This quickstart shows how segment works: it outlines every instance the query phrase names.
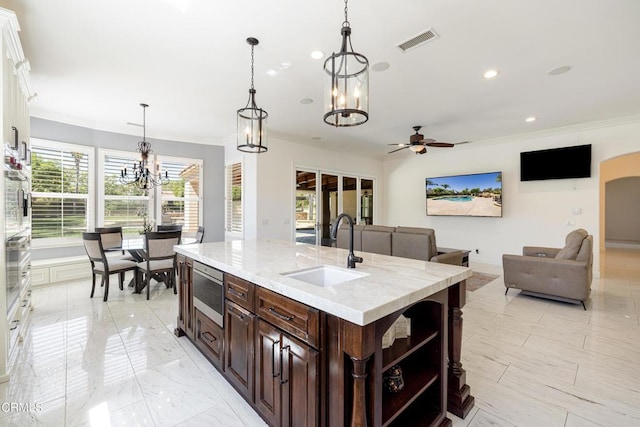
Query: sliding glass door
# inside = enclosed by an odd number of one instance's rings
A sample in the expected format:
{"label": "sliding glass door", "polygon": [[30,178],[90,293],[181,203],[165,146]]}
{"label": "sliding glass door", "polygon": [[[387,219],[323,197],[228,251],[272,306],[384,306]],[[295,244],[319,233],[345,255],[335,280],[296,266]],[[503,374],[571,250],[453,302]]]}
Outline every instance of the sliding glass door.
{"label": "sliding glass door", "polygon": [[295,242],[331,246],[330,227],[340,213],[347,213],[359,224],[373,224],[373,194],[374,180],[345,174],[299,168],[295,173]]}

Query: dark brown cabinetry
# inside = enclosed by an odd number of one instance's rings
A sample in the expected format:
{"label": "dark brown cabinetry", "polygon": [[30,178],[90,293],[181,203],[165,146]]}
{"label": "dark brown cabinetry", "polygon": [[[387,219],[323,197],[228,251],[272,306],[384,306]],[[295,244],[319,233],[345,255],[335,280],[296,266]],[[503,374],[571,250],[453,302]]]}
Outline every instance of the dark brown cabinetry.
{"label": "dark brown cabinetry", "polygon": [[319,352],[311,347],[263,320],[259,318],[258,323],[256,343],[256,389],[255,402],[257,409],[271,425],[286,426],[319,426]]}
{"label": "dark brown cabinetry", "polygon": [[254,336],[255,315],[249,311],[235,303],[227,300],[225,306],[224,328],[225,334],[224,371],[227,378],[245,398],[253,402],[254,380]]}
{"label": "dark brown cabinetry", "polygon": [[181,255],[177,255],[178,267],[178,282],[179,300],[177,324],[176,335],[179,336],[186,335],[193,340],[194,336],[194,324],[193,293],[193,264],[192,260]]}
{"label": "dark brown cabinetry", "polygon": [[[404,426],[423,425],[443,427],[451,424],[446,411],[459,408],[463,418],[474,405],[460,361],[462,328],[461,308],[464,304],[464,282],[452,286],[411,305],[365,325],[357,325],[274,292],[228,273],[224,273],[224,310],[223,328],[193,305],[193,261],[179,255],[179,280],[180,300],[177,332],[187,335],[200,350],[262,417],[272,426]],[[409,319],[411,334],[406,338],[397,338],[391,347],[382,350],[382,337],[401,314]],[[385,385],[385,373],[396,365],[400,367],[404,382],[402,390],[392,393]]]}
{"label": "dark brown cabinetry", "polygon": [[197,309],[195,309],[195,321],[194,340],[195,344],[205,355],[211,362],[221,370],[223,369],[223,351],[224,333],[222,328]]}

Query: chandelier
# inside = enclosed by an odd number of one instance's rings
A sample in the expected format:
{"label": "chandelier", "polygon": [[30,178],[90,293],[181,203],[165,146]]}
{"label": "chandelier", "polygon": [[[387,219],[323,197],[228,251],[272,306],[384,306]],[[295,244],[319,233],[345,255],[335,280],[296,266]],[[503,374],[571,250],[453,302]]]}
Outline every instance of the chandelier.
{"label": "chandelier", "polygon": [[369,64],[367,59],[364,55],[354,52],[351,42],[351,30],[347,14],[347,0],[345,0],[344,14],[345,18],[341,28],[342,42],[340,52],[332,54],[324,63],[324,76],[325,110],[324,119],[325,123],[338,127],[356,126],[365,123],[368,119],[369,102],[368,98],[369,92]]}
{"label": "chandelier", "polygon": [[152,152],[150,143],[146,139],[146,108],[150,105],[143,103],[139,104],[143,109],[143,139],[138,142],[138,150],[140,153],[140,160],[133,163],[132,169],[128,170],[126,166],[121,167],[120,182],[129,185],[133,185],[141,189],[146,190],[153,188],[155,186],[160,186],[168,183],[169,179],[167,170],[163,174],[160,170],[156,173],[153,171],[154,167],[153,163],[148,161],[149,152]]}
{"label": "chandelier", "polygon": [[256,38],[250,37],[245,41],[251,46],[251,86],[249,90],[249,99],[247,105],[243,108],[237,110],[237,150],[250,153],[259,153],[266,152],[268,149],[266,142],[266,120],[268,116],[267,112],[257,106],[255,101],[254,76],[254,48],[259,42]]}

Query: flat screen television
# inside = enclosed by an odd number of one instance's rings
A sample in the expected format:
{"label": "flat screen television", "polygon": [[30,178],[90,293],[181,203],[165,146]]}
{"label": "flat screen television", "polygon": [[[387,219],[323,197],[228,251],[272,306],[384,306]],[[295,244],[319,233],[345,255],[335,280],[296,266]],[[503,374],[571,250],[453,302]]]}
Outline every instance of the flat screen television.
{"label": "flat screen television", "polygon": [[586,178],[591,177],[591,144],[574,146],[543,150],[524,152],[520,152],[520,163],[521,181],[527,181],[557,179]]}
{"label": "flat screen television", "polygon": [[451,216],[500,217],[502,217],[502,172],[483,173],[426,178],[425,182],[426,190],[426,215]]}

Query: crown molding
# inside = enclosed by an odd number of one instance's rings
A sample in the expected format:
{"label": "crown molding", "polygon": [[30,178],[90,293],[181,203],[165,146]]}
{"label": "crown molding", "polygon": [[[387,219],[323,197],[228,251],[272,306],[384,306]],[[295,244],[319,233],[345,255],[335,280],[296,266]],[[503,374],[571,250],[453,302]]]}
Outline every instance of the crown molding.
{"label": "crown molding", "polygon": [[29,75],[31,69],[29,61],[25,57],[18,33],[20,29],[19,23],[15,12],[0,7],[0,26],[2,29],[3,38],[6,42],[8,55],[14,66],[14,73],[17,75],[20,86],[27,99],[27,102],[31,101],[36,95],[32,90]]}

